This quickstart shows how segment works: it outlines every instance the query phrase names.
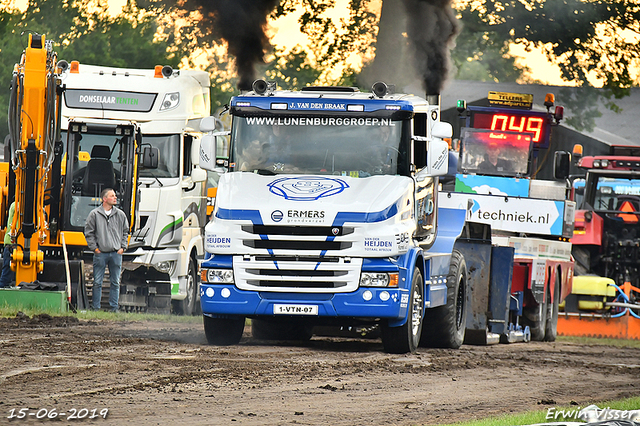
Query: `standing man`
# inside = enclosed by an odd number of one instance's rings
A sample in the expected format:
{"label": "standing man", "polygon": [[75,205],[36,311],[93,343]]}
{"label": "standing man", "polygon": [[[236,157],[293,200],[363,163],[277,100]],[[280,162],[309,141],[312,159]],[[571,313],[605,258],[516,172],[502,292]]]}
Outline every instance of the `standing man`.
{"label": "standing man", "polygon": [[92,303],[93,310],[99,310],[102,293],[102,284],[106,266],[109,265],[110,282],[109,303],[111,312],[117,312],[120,288],[120,278],[122,262],[122,254],[127,246],[129,224],[125,213],[116,207],[117,197],[113,189],[108,188],[101,191],[102,205],[91,211],[87,218],[84,231],[88,247],[94,252],[93,259],[93,271],[94,277]]}
{"label": "standing man", "polygon": [[10,269],[10,263],[12,251],[10,229],[11,231],[11,226],[15,212],[15,201],[11,203],[8,216],[7,223],[5,230],[4,242],[3,263],[2,272],[0,276],[0,288],[5,287],[10,287],[15,279],[15,272]]}

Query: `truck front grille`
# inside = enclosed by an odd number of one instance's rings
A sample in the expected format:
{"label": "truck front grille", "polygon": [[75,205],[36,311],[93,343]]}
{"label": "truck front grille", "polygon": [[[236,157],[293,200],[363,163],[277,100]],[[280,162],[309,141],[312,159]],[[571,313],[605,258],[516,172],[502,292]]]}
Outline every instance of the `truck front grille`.
{"label": "truck front grille", "polygon": [[358,289],[362,259],[351,259],[347,257],[336,257],[272,256],[234,256],[234,274],[236,285],[239,289],[257,291],[288,292],[313,292],[318,293],[349,292]]}
{"label": "truck front grille", "polygon": [[287,251],[306,252],[316,251],[325,253],[329,251],[338,252],[352,248],[353,242],[343,238],[354,233],[354,227],[308,226],[250,225],[242,225],[242,229],[247,235],[243,238],[242,242],[245,247],[279,252],[274,254],[285,255]]}
{"label": "truck front grille", "polygon": [[354,228],[350,227],[336,227],[324,226],[320,227],[302,226],[255,225],[243,225],[242,230],[249,233],[257,235],[285,235],[308,236],[323,236],[327,237],[332,236],[339,236],[352,234],[354,232]]}
{"label": "truck front grille", "polygon": [[341,250],[350,248],[353,244],[350,242],[324,241],[294,241],[286,240],[288,241],[278,240],[245,240],[244,245],[248,247],[265,249],[278,250],[318,250],[322,251],[333,250]]}

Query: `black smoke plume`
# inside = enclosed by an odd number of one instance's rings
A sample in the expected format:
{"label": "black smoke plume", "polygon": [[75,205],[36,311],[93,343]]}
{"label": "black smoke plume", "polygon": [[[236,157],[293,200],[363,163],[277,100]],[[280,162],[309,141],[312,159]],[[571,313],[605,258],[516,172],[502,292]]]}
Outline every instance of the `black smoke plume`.
{"label": "black smoke plume", "polygon": [[256,75],[255,65],[264,62],[264,53],[269,47],[269,40],[264,31],[269,13],[279,4],[280,0],[194,0],[203,16],[203,21],[200,26],[208,28],[212,34],[225,40],[228,45],[228,52],[235,57],[236,69],[239,77],[238,90],[249,90]]}
{"label": "black smoke plume", "polygon": [[417,70],[424,83],[427,95],[439,94],[447,77],[450,67],[450,58],[449,51],[459,31],[459,26],[451,5],[451,0],[404,0],[407,16],[407,36],[413,48],[414,62]]}

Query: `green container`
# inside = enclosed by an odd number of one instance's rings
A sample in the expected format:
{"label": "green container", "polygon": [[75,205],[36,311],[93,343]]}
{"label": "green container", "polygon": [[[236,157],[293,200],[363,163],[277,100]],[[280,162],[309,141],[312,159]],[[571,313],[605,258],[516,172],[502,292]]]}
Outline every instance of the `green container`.
{"label": "green container", "polygon": [[27,309],[52,311],[55,312],[66,313],[68,309],[66,292],[62,291],[25,290],[14,288],[0,288],[0,306]]}

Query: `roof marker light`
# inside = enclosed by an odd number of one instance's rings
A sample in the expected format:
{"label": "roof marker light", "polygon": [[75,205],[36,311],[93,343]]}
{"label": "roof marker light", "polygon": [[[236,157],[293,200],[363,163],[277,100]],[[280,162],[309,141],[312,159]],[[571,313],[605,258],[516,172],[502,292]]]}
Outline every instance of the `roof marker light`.
{"label": "roof marker light", "polygon": [[555,97],[553,93],[548,93],[545,95],[545,99],[544,104],[547,108],[549,108],[554,105],[555,99]]}
{"label": "roof marker light", "polygon": [[163,78],[162,72],[162,68],[164,68],[160,65],[156,65],[154,69],[154,78]]}
{"label": "roof marker light", "polygon": [[385,108],[387,110],[399,110],[401,109],[400,105],[386,105]]}
{"label": "roof marker light", "polygon": [[247,107],[251,106],[251,103],[249,102],[237,102],[236,106],[237,105],[239,107]]}
{"label": "roof marker light", "polygon": [[288,104],[286,103],[272,103],[271,105],[271,109],[276,110],[287,110],[288,108]]}
{"label": "roof marker light", "polygon": [[70,65],[70,73],[79,73],[79,62],[77,61],[72,61]]}
{"label": "roof marker light", "polygon": [[347,105],[347,111],[356,112],[363,112],[364,110],[364,105],[358,104],[354,104],[356,105]]}

